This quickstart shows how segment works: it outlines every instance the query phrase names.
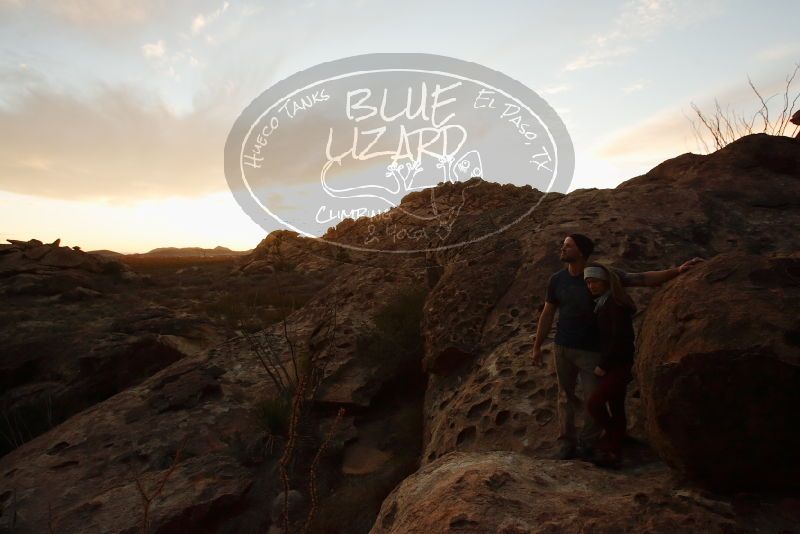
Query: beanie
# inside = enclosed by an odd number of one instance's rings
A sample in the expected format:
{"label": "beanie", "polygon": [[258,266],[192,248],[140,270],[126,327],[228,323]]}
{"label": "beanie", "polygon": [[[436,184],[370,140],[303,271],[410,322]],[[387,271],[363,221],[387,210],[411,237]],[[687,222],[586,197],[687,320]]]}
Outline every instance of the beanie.
{"label": "beanie", "polygon": [[594,250],[594,244],[592,240],[583,234],[573,233],[568,236],[575,242],[579,250],[584,258],[588,258]]}

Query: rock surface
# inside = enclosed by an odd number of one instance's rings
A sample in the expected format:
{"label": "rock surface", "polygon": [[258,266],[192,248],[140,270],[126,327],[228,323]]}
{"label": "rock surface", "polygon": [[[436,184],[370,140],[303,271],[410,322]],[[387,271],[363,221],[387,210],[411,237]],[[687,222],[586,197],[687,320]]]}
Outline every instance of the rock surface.
{"label": "rock surface", "polygon": [[482,534],[491,532],[509,534],[580,532],[614,533],[619,532],[738,532],[772,531],[800,517],[779,502],[762,504],[760,510],[741,513],[742,504],[671,482],[661,465],[651,465],[629,472],[606,472],[583,462],[536,459],[506,450],[480,453],[451,452],[424,467],[405,480],[385,499],[371,534],[452,532]]}
{"label": "rock surface", "polygon": [[[126,389],[183,357],[196,354],[207,347],[217,337],[208,322],[195,315],[177,313],[167,308],[154,306],[131,310],[125,309],[110,295],[102,299],[65,299],[68,291],[54,300],[48,297],[30,302],[27,297],[17,296],[9,299],[17,307],[0,316],[14,325],[0,333],[3,355],[0,363],[0,404],[5,415],[0,449],[3,454],[22,443],[92,405]],[[109,312],[117,314],[117,318],[107,317]]]}
{"label": "rock surface", "polygon": [[796,311],[800,309],[800,254],[762,257],[736,253],[720,254],[662,290],[651,303],[640,333],[637,364],[650,442],[670,464],[707,485],[724,490],[800,490],[800,466],[796,453],[800,448],[800,435],[786,407],[800,405],[800,320]]}

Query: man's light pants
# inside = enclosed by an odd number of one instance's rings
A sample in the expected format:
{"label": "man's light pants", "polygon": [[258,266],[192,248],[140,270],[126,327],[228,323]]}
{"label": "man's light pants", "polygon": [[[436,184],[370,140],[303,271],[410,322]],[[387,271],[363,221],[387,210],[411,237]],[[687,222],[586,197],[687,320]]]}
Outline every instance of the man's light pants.
{"label": "man's light pants", "polygon": [[[559,441],[576,442],[575,413],[576,408],[580,410],[583,416],[584,424],[578,437],[581,443],[590,445],[598,439],[602,432],[602,428],[586,411],[586,403],[602,377],[595,375],[594,370],[600,361],[600,353],[591,351],[554,344],[555,364],[558,382],[558,395],[557,408],[559,424]],[[576,382],[579,375],[585,401],[581,402],[575,395]]]}

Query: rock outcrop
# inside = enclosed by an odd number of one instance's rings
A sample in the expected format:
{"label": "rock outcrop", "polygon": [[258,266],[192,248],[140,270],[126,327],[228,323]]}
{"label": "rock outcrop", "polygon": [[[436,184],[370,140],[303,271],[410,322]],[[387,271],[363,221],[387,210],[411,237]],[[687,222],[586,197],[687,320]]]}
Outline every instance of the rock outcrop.
{"label": "rock outcrop", "polygon": [[130,269],[122,263],[111,258],[81,251],[78,247],[62,247],[59,240],[50,244],[43,244],[40,240],[33,239],[28,241],[10,240],[8,244],[0,245],[0,291],[8,295],[51,295],[67,293],[67,299],[75,298],[68,293],[81,288],[96,291],[104,289],[110,282],[128,279],[134,276]]}
{"label": "rock outcrop", "polygon": [[280,271],[296,271],[306,273],[321,273],[334,268],[340,263],[332,253],[332,247],[323,244],[313,239],[303,237],[295,232],[284,230],[280,230],[271,233],[252,251],[240,258],[238,267],[233,271],[234,274],[249,275],[268,275]]}

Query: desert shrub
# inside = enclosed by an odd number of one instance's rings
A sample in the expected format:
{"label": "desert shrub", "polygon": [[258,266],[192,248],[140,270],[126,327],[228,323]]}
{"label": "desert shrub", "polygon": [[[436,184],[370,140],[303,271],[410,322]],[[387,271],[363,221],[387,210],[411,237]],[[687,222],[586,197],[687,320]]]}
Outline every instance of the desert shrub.
{"label": "desert shrub", "polygon": [[260,429],[271,435],[276,435],[285,436],[288,431],[290,412],[291,414],[291,397],[286,397],[282,395],[272,397],[265,397],[256,402],[254,413],[256,422]]}
{"label": "desert shrub", "polygon": [[406,287],[394,293],[376,313],[374,317],[375,327],[359,336],[357,340],[357,351],[359,355],[372,360],[405,360],[420,353],[422,349],[422,339],[420,329],[422,310],[426,294],[425,289]]}
{"label": "desert shrub", "polygon": [[231,330],[241,329],[247,332],[256,332],[283,319],[310,300],[319,289],[322,282],[294,273],[290,274],[282,273],[265,282],[249,282],[230,285],[213,297],[202,303],[204,310],[210,317],[221,321]]}
{"label": "desert shrub", "polygon": [[205,310],[210,317],[221,321],[228,326],[231,330],[242,329],[248,332],[255,332],[281,320],[289,314],[297,305],[295,300],[284,295],[279,295],[249,290],[244,290],[224,294],[207,304]]}
{"label": "desert shrub", "polygon": [[351,261],[350,256],[347,250],[342,247],[339,247],[336,253],[335,258],[337,261],[344,263],[348,263]]}
{"label": "desert shrub", "polygon": [[115,275],[120,274],[124,271],[123,263],[119,262],[115,262],[111,261],[113,262],[108,262],[103,264],[100,271],[104,274]]}
{"label": "desert shrub", "polygon": [[197,267],[201,268],[215,266],[224,269],[229,269],[235,265],[239,256],[173,256],[124,255],[114,258],[127,265],[137,272],[145,274],[162,275],[174,274],[176,270],[184,268]]}
{"label": "desert shrub", "polygon": [[0,456],[4,455],[52,428],[63,420],[63,416],[53,404],[51,395],[39,399],[35,399],[14,408],[0,407]]}
{"label": "desert shrub", "polygon": [[297,264],[294,262],[282,258],[278,258],[273,264],[276,271],[283,272],[293,272],[296,270]]}

